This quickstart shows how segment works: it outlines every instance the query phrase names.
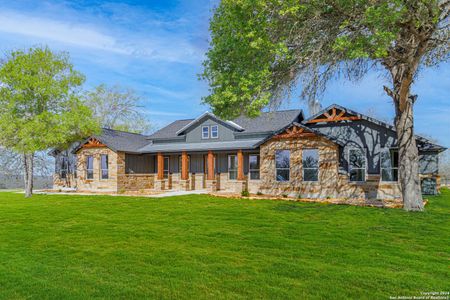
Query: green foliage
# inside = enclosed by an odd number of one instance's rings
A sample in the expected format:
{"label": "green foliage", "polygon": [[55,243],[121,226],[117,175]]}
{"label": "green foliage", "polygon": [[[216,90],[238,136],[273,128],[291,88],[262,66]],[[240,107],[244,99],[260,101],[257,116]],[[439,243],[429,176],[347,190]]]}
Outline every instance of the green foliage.
{"label": "green foliage", "polygon": [[241,196],[244,197],[249,197],[250,195],[249,191],[248,190],[244,190],[241,192]]}
{"label": "green foliage", "polygon": [[342,76],[348,79],[359,80],[371,66],[381,65],[390,69],[393,65],[407,61],[414,61],[414,56],[422,56],[436,62],[448,58],[448,26],[438,26],[448,12],[448,2],[445,9],[437,0],[309,0],[304,1],[260,0],[222,0],[216,10],[210,24],[211,44],[204,63],[204,71],[200,76],[210,84],[210,95],[203,99],[205,103],[210,105],[215,113],[225,118],[232,118],[244,113],[252,117],[269,105],[278,105],[289,96],[300,79],[303,99],[316,100],[324,90],[327,83],[332,78]]}
{"label": "green foliage", "polygon": [[98,130],[98,124],[92,117],[92,111],[81,102],[79,95],[79,90],[84,81],[84,75],[74,70],[67,54],[63,53],[54,53],[47,48],[32,48],[27,51],[20,50],[11,52],[0,68],[0,145],[20,153],[31,153],[54,147],[64,146],[79,138],[84,137]]}
{"label": "green foliage", "polygon": [[59,195],[35,195],[33,200],[27,199],[16,193],[0,193],[1,206],[0,299],[93,299],[385,299],[395,295],[419,295],[425,291],[448,291],[449,273],[449,239],[450,192],[446,189],[441,196],[431,197],[425,213],[407,213],[399,209],[388,209],[266,200],[228,199],[203,195],[193,195],[154,199],[143,197]]}

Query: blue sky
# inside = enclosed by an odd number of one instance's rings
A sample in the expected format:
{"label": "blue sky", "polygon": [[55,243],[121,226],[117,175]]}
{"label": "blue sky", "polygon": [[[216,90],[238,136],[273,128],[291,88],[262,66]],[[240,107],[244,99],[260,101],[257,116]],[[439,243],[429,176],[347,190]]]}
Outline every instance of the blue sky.
{"label": "blue sky", "polygon": [[[100,83],[115,84],[133,88],[141,97],[142,110],[156,127],[161,127],[176,119],[191,118],[209,109],[201,103],[201,98],[209,92],[205,82],[199,81],[197,76],[202,70],[201,62],[208,47],[208,22],[216,0],[200,0],[176,1],[168,0],[122,1],[0,1],[0,50],[3,54],[9,50],[37,45],[47,45],[53,49],[68,51],[76,68],[86,75],[86,90]],[[448,96],[450,85],[450,64],[442,64],[439,68],[422,70],[412,90],[419,95],[415,110],[416,132],[432,137],[445,146],[450,146],[450,110]],[[369,113],[389,122],[393,117],[393,105],[382,89],[382,84],[390,84],[381,74],[373,72],[361,82],[354,84],[343,81],[332,82],[322,100],[322,106],[337,103],[363,113]],[[304,108],[305,104],[294,97],[283,108]]]}

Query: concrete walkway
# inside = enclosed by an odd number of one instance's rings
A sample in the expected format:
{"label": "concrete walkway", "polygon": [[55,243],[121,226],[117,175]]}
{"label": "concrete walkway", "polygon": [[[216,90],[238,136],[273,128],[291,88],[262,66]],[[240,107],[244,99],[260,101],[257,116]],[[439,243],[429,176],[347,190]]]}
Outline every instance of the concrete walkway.
{"label": "concrete walkway", "polygon": [[193,190],[191,191],[168,191],[160,194],[152,195],[151,196],[151,197],[158,198],[176,196],[188,195],[195,194],[208,194],[208,191],[206,190]]}
{"label": "concrete walkway", "polygon": [[[195,194],[208,194],[208,190],[203,190],[181,191],[170,191],[163,192],[156,194],[144,194],[140,195],[136,194],[134,195],[128,194],[106,193],[100,193],[78,192],[63,191],[59,192],[55,191],[56,192],[37,190],[32,191],[34,194],[57,195],[72,195],[77,196],[75,195],[81,196],[79,195],[88,196],[117,196],[140,197],[161,198],[166,197],[179,196]],[[25,193],[22,191],[15,191],[19,193]]]}

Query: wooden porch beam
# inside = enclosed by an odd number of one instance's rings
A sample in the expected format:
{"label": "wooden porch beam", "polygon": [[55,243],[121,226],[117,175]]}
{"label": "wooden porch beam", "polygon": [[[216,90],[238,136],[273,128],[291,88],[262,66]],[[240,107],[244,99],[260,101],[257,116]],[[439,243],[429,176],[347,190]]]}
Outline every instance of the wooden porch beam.
{"label": "wooden porch beam", "polygon": [[189,176],[188,171],[188,156],[186,151],[183,151],[182,154],[181,175],[181,179],[184,180],[188,180]]}
{"label": "wooden porch beam", "polygon": [[214,180],[214,155],[212,151],[208,151],[208,155],[207,159],[208,163],[207,178],[209,180]]}
{"label": "wooden porch beam", "polygon": [[245,180],[244,173],[244,161],[243,154],[241,149],[239,149],[237,153],[238,166],[237,175],[237,180]]}
{"label": "wooden porch beam", "polygon": [[157,179],[160,180],[164,179],[164,158],[162,153],[160,152],[158,152],[157,157]]}

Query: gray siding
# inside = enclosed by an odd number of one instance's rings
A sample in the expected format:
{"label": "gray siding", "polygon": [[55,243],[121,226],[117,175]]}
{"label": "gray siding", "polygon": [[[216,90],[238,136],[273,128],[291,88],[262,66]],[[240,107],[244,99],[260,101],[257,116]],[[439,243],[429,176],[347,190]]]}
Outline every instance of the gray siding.
{"label": "gray siding", "polygon": [[[234,140],[234,131],[230,128],[218,123],[213,120],[208,118],[194,127],[189,130],[186,134],[186,142],[190,143],[203,142],[209,142],[230,141]],[[202,126],[209,126],[212,125],[218,125],[219,138],[210,139],[212,138],[206,139],[202,139]]]}
{"label": "gray siding", "polygon": [[367,170],[368,174],[380,174],[380,163],[379,165],[380,151],[384,148],[391,148],[396,147],[396,133],[389,129],[379,125],[363,120],[360,121],[345,123],[332,123],[311,125],[310,127],[314,128],[325,134],[331,136],[340,142],[343,146],[340,150],[340,165],[342,169],[347,170],[348,168],[348,157],[349,149],[356,148],[362,149],[366,152],[367,158]]}
{"label": "gray siding", "polygon": [[437,152],[425,152],[419,154],[419,173],[424,174],[438,174],[439,156]]}
{"label": "gray siding", "polygon": [[146,154],[142,155],[126,154],[125,157],[125,166],[126,174],[150,174],[155,172],[155,158],[157,158],[153,155]]}
{"label": "gray siding", "polygon": [[69,174],[73,174],[76,175],[76,169],[77,159],[76,154],[73,154],[72,151],[79,146],[80,142],[76,142],[69,146],[70,147],[66,150],[60,151],[55,151],[58,153],[54,156],[55,160],[55,174],[61,174],[61,170],[63,161],[63,158],[66,157],[68,161],[68,170]]}
{"label": "gray siding", "polygon": [[[319,124],[309,125],[314,128],[325,134],[330,135],[341,143],[344,147],[340,147],[340,165],[341,169],[348,170],[348,157],[349,149],[354,148],[364,149],[367,155],[367,168],[368,174],[380,174],[380,151],[384,148],[393,148],[397,147],[397,140],[395,132],[387,128],[365,120],[363,120],[347,123],[335,123]],[[437,153],[420,154],[420,173],[437,173],[438,169],[438,157]]]}

